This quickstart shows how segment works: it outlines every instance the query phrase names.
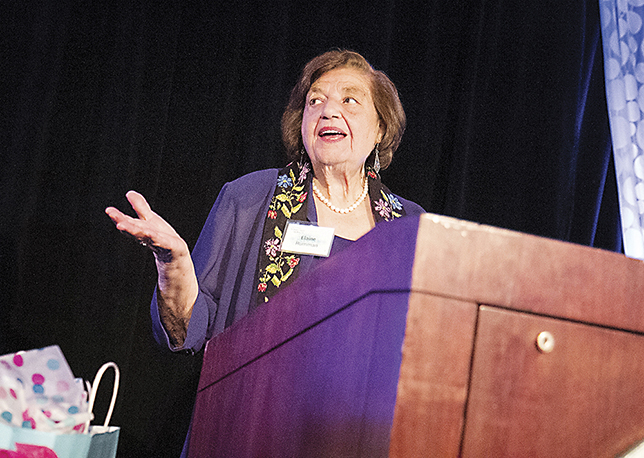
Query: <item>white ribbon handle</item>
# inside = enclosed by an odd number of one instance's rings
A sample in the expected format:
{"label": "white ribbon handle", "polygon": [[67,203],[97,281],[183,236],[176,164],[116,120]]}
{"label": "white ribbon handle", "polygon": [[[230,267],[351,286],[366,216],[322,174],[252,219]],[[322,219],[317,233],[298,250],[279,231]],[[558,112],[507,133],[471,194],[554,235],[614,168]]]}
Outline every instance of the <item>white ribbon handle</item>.
{"label": "white ribbon handle", "polygon": [[[114,369],[115,373],[115,377],[113,391],[110,406],[106,416],[105,421],[103,426],[106,427],[109,425],[115,404],[118,392],[120,376],[120,372],[118,366],[113,362],[108,362],[103,365],[96,374],[93,384],[91,385],[91,389],[89,397],[89,404],[88,409],[90,413],[92,413],[99,384],[104,373],[110,367]],[[89,427],[90,421],[87,421],[85,429],[85,433],[89,433]]]}

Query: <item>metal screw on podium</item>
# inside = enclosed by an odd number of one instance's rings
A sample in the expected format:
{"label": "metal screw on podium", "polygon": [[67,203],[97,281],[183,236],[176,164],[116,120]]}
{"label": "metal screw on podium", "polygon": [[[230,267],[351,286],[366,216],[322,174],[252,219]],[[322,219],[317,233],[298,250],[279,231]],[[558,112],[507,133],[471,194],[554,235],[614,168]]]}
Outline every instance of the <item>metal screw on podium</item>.
{"label": "metal screw on podium", "polygon": [[553,351],[555,343],[555,339],[551,333],[546,331],[543,331],[538,334],[536,341],[537,348],[543,353],[549,353]]}

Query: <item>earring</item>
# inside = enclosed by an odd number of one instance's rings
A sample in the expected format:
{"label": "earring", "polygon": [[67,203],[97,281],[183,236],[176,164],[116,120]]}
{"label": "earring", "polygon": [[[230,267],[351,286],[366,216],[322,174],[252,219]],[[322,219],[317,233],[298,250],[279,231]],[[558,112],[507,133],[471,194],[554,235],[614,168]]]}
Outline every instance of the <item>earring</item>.
{"label": "earring", "polygon": [[379,153],[378,148],[379,144],[376,144],[374,148],[374,152],[375,156],[374,161],[373,168],[376,173],[379,173],[381,166],[380,168]]}

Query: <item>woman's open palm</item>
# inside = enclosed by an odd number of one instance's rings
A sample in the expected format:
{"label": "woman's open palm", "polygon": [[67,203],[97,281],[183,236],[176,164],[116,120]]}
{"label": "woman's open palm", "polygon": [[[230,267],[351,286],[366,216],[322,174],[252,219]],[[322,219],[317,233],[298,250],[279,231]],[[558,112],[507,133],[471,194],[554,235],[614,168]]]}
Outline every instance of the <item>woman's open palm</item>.
{"label": "woman's open palm", "polygon": [[117,229],[135,238],[141,244],[148,247],[157,255],[157,259],[163,262],[168,262],[179,255],[184,254],[188,251],[187,244],[177,233],[171,225],[153,211],[144,197],[135,191],[130,191],[125,195],[138,217],[132,217],[113,207],[106,208],[105,212],[114,222]]}

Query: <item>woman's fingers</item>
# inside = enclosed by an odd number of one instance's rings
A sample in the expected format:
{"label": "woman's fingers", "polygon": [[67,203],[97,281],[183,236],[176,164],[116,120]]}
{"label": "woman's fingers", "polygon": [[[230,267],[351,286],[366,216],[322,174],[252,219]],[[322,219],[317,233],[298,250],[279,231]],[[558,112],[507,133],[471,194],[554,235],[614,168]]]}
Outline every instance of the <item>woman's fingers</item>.
{"label": "woman's fingers", "polygon": [[150,219],[156,215],[151,209],[146,199],[139,193],[135,191],[131,190],[126,193],[126,197],[129,202],[139,217],[141,219],[146,220]]}
{"label": "woman's fingers", "polygon": [[134,191],[130,191],[125,195],[137,214],[138,218],[127,215],[112,206],[105,209],[106,214],[110,217],[115,224],[117,229],[128,234],[136,239],[142,244],[151,248],[159,248],[172,250],[182,246],[182,241],[171,226],[155,213],[151,209],[145,198],[140,194]]}
{"label": "woman's fingers", "polygon": [[115,224],[118,230],[126,232],[134,236],[137,236],[137,233],[141,231],[141,228],[138,223],[140,220],[136,218],[133,218],[123,213],[119,210],[113,207],[108,207],[105,211]]}
{"label": "woman's fingers", "polygon": [[[117,227],[121,224],[125,222],[128,217],[129,219],[129,217],[121,212],[121,211],[114,207],[109,207],[105,209],[105,213],[110,217]],[[120,227],[119,230],[121,230]]]}

